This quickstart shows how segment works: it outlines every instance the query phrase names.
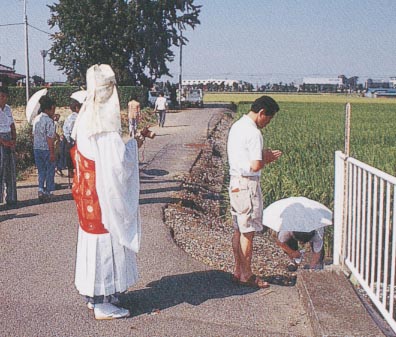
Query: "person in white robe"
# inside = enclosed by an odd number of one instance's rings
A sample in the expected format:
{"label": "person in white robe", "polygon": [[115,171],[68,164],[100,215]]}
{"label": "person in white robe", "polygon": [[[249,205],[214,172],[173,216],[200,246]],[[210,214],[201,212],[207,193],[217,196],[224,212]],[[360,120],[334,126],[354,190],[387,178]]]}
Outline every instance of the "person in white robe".
{"label": "person in white robe", "polygon": [[121,125],[120,108],[114,72],[108,64],[90,66],[87,72],[87,98],[80,110],[71,136],[77,141],[72,151],[75,170],[72,191],[76,203],[79,220],[75,278],[75,285],[81,295],[86,296],[88,308],[93,309],[96,319],[112,319],[130,316],[129,310],[119,307],[118,294],[124,292],[138,281],[136,257],[140,247],[141,231],[139,208],[139,190],[138,149],[136,140],[132,138],[125,144],[120,135]]}

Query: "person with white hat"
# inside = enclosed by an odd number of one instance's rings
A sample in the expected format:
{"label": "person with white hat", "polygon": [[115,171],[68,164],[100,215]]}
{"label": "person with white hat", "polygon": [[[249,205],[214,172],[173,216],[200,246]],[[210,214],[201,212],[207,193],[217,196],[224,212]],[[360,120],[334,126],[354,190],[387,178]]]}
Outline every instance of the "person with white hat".
{"label": "person with white hat", "polygon": [[86,98],[86,91],[81,90],[73,93],[70,97],[70,104],[69,106],[72,112],[67,118],[64,123],[63,128],[64,141],[66,142],[66,149],[65,153],[66,161],[66,165],[68,169],[68,175],[69,179],[73,177],[73,169],[74,167],[70,155],[70,150],[74,144],[74,140],[71,136],[74,125],[81,107],[84,102]]}
{"label": "person with white hat", "polygon": [[88,309],[93,309],[96,319],[114,319],[130,316],[129,310],[118,306],[119,302],[118,295],[123,292],[138,281],[136,254],[139,250],[141,233],[139,206],[139,179],[137,142],[133,137],[125,144],[120,136],[121,124],[120,107],[114,73],[109,65],[103,64],[90,67],[87,72],[87,97],[77,117],[71,136],[77,144],[72,148],[72,156],[75,166],[75,171],[72,192],[76,204],[79,221],[75,279],[75,285],[80,294],[86,297]]}

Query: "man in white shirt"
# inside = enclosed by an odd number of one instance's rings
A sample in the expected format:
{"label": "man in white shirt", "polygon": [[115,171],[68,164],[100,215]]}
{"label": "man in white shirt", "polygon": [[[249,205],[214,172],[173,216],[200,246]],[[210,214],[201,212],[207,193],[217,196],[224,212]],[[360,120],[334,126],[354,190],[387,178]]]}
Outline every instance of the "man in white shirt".
{"label": "man in white shirt", "polygon": [[269,96],[263,96],[254,101],[249,112],[232,125],[228,138],[227,148],[230,171],[230,185],[229,190],[231,211],[234,228],[232,243],[235,261],[235,265],[232,280],[236,283],[257,288],[266,288],[270,285],[253,274],[251,266],[254,233],[263,230],[262,219],[263,206],[262,201],[262,194],[260,184],[260,176],[261,170],[264,166],[278,159],[282,153],[278,150],[264,149],[261,129],[268,125],[279,108],[278,104]]}
{"label": "man in white shirt", "polygon": [[163,92],[160,92],[159,96],[156,100],[155,105],[154,112],[158,112],[158,123],[159,127],[164,127],[166,113],[167,105],[167,101],[165,97]]}
{"label": "man in white shirt", "polygon": [[4,87],[0,87],[0,203],[3,203],[4,196],[8,207],[15,207],[17,202],[16,171],[16,160],[15,156],[16,136],[16,129],[10,106],[6,104],[8,99],[8,88]]}

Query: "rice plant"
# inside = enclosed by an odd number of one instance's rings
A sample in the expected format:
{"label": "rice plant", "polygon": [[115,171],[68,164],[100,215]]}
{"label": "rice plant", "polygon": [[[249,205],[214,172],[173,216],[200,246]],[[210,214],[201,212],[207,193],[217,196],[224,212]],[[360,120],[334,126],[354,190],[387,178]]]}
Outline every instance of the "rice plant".
{"label": "rice plant", "polygon": [[[264,207],[279,199],[294,196],[303,196],[320,202],[333,210],[334,188],[334,153],[338,150],[344,151],[344,104],[335,102],[304,102],[280,101],[280,110],[263,132],[265,147],[282,150],[283,154],[280,159],[264,168],[262,172],[261,182],[263,193]],[[382,103],[352,103],[350,154],[353,157],[392,175],[396,175],[396,104]],[[325,247],[328,255],[332,251],[333,235],[333,227],[327,227],[325,237]],[[241,103],[238,110],[238,117],[249,110],[251,104]]]}

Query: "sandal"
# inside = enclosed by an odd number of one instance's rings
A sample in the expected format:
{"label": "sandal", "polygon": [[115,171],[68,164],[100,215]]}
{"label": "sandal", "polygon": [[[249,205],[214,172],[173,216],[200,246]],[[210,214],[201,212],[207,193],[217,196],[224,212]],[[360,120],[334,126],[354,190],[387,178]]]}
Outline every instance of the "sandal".
{"label": "sandal", "polygon": [[293,286],[296,284],[297,278],[295,275],[293,275],[289,277],[281,275],[271,275],[273,276],[266,277],[266,281],[271,284],[282,286]]}
{"label": "sandal", "polygon": [[234,284],[240,284],[240,279],[233,274],[231,276],[231,282]]}
{"label": "sandal", "polygon": [[239,281],[240,286],[241,285],[256,288],[263,289],[271,287],[269,286],[271,285],[267,282],[266,282],[255,275],[253,273],[246,282]]}

